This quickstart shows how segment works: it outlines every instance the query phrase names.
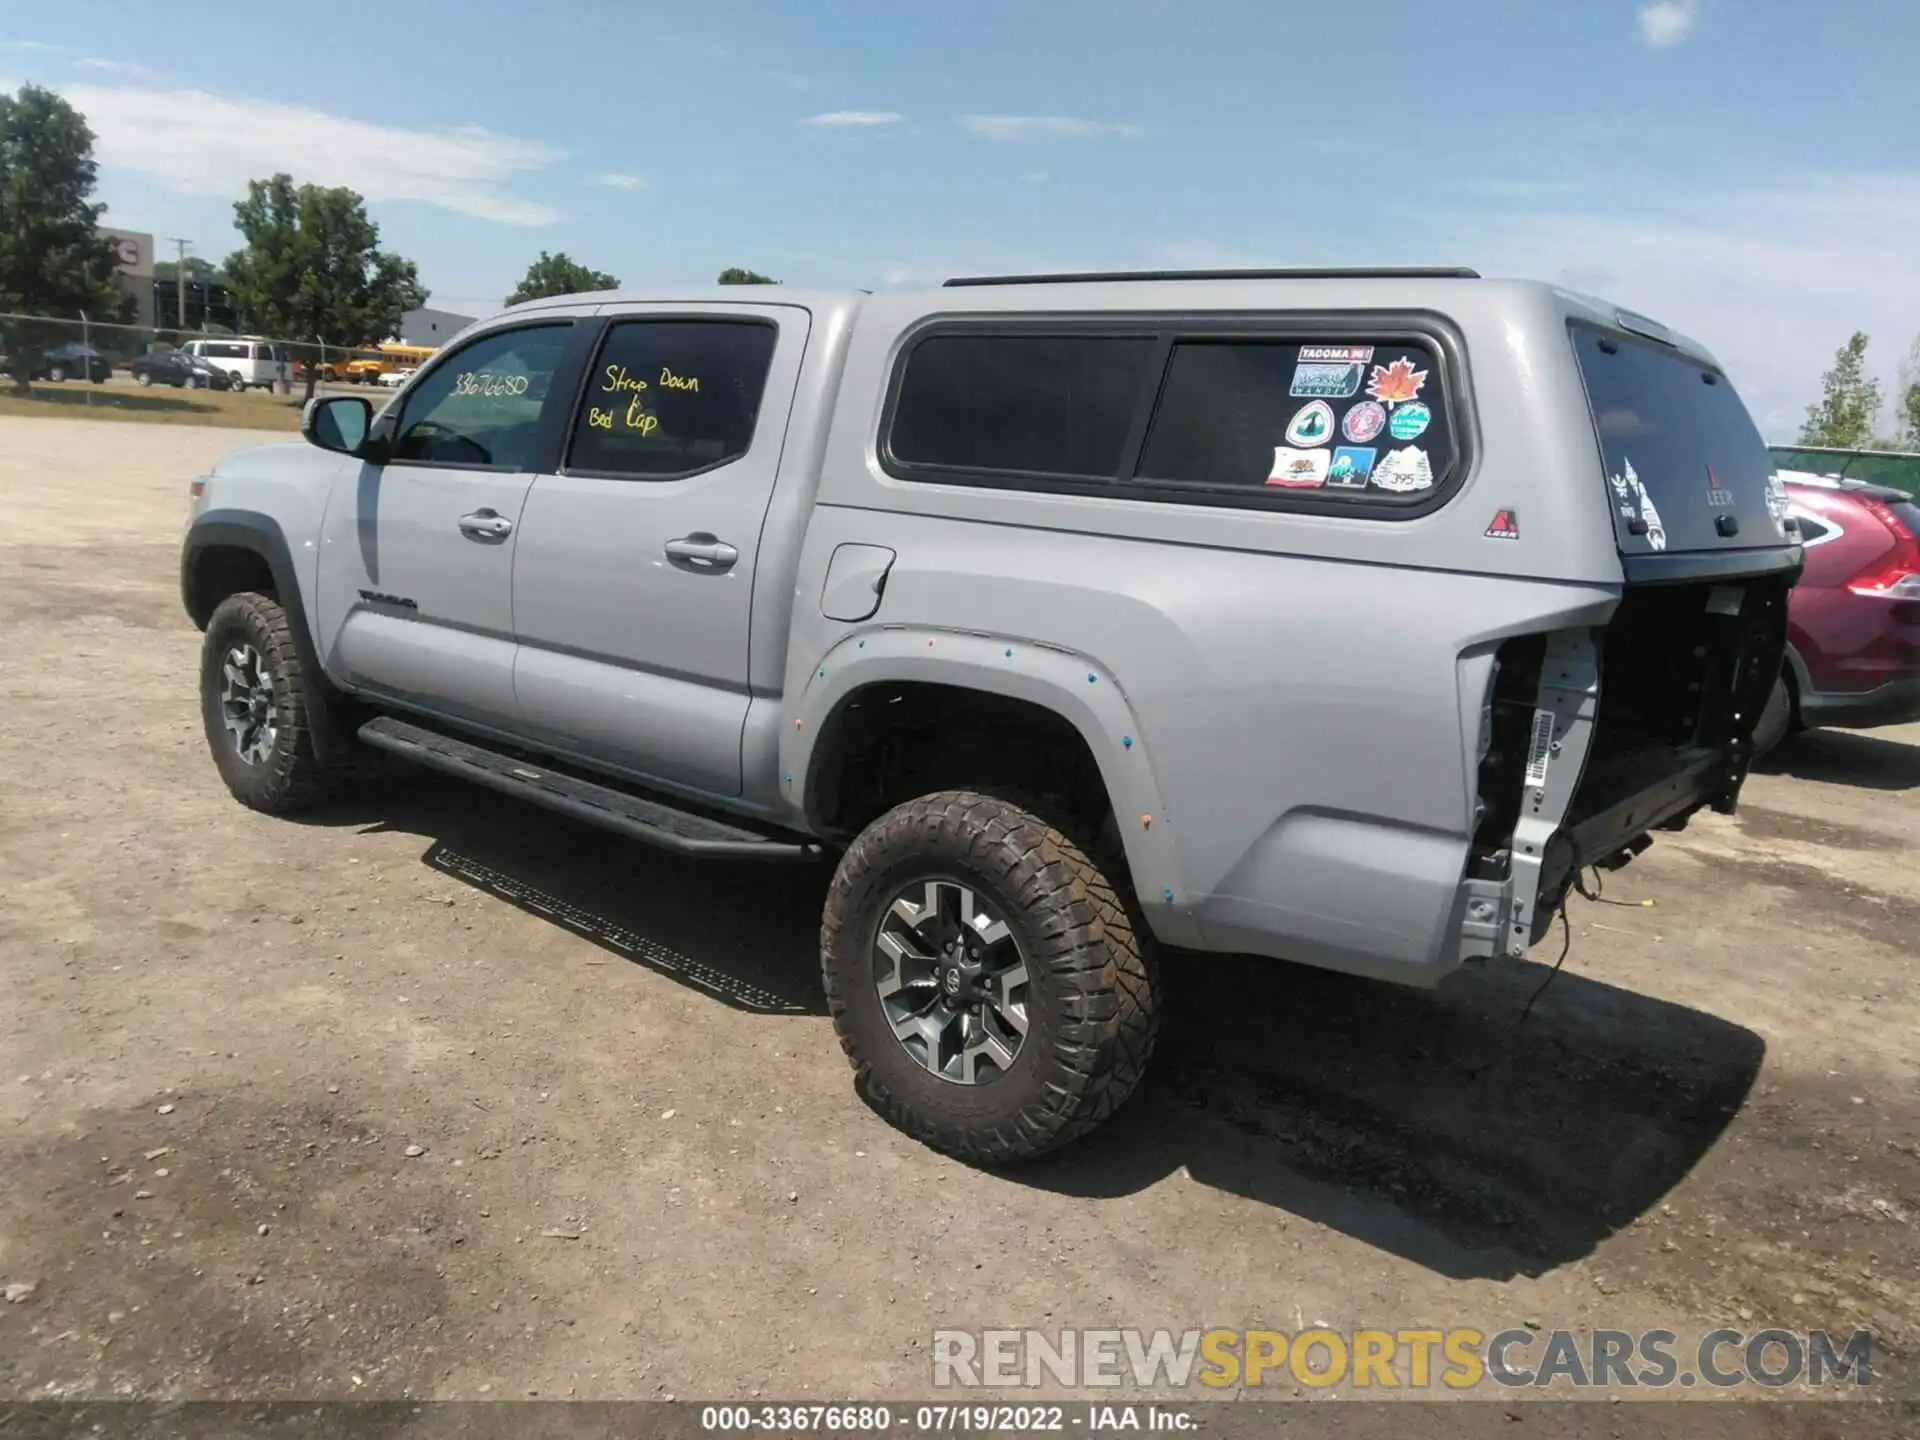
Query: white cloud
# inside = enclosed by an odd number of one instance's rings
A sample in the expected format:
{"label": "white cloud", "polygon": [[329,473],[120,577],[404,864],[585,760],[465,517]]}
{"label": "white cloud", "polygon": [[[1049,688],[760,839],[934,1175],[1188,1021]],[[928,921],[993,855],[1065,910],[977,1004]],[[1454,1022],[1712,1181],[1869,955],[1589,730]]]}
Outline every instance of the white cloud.
{"label": "white cloud", "polygon": [[135,79],[149,80],[157,78],[156,72],[141,64],[99,57],[83,56],[73,62],[75,68],[100,73],[110,74]]}
{"label": "white cloud", "polygon": [[1023,173],[1020,177],[1025,184],[1045,184],[1051,177],[1050,172],[1042,170]]}
{"label": "white cloud", "polygon": [[93,128],[100,163],[149,175],[185,194],[240,197],[248,181],[284,171],[303,183],[351,187],[373,202],[412,201],[516,227],[546,225],[560,218],[554,207],[511,194],[505,187],[513,178],[558,162],[565,152],[543,142],[503,135],[470,124],[443,130],[419,130],[367,121],[267,99],[226,96],[194,90],[76,84],[60,88]]}
{"label": "white cloud", "polygon": [[1109,137],[1136,137],[1144,133],[1143,127],[1126,123],[1101,121],[1069,116],[1022,116],[995,114],[965,114],[958,117],[960,125],[971,133],[997,141],[1091,139]]}
{"label": "white cloud", "polygon": [[[1853,329],[1866,330],[1874,339],[1869,364],[1888,375],[1920,328],[1920,254],[1896,239],[1920,229],[1920,174],[1783,174],[1752,185],[1679,185],[1657,192],[1637,187],[1633,203],[1605,209],[1585,203],[1542,204],[1538,197],[1497,199],[1471,213],[1427,217],[1422,229],[1432,253],[1463,257],[1484,271],[1547,279],[1613,300],[1692,335],[1720,357],[1769,439],[1789,438],[1818,390],[1818,378]],[[1827,216],[1846,214],[1846,225],[1827,224]]]}
{"label": "white cloud", "polygon": [[604,172],[596,176],[596,183],[607,187],[631,191],[643,188],[646,182],[643,177],[621,172]]}
{"label": "white cloud", "polygon": [[913,278],[913,272],[909,267],[902,265],[896,265],[887,269],[882,278],[884,285],[894,288],[902,287],[910,283]]}
{"label": "white cloud", "polygon": [[807,117],[802,123],[823,127],[869,127],[890,125],[901,122],[905,117],[899,112],[853,111],[835,111]]}
{"label": "white cloud", "polygon": [[1684,40],[1695,26],[1699,16],[1699,0],[1653,0],[1639,8],[1638,18],[1641,35],[1646,44],[1656,49],[1664,49],[1678,44]]}

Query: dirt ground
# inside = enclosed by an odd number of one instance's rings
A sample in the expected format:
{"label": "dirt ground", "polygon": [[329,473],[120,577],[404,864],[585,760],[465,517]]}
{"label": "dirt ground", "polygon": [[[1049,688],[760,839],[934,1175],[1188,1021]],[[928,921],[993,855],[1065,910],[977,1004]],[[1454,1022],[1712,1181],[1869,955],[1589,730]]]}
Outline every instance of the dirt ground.
{"label": "dirt ground", "polygon": [[1560,948],[1558,929],[1528,963],[1497,962],[1419,994],[1255,961],[1181,958],[1157,1076],[1135,1109],[1085,1145],[1010,1173],[974,1171],[908,1142],[858,1104],[823,1010],[814,948],[823,873],[684,862],[433,777],[364,789],[300,823],[256,816],[230,801],[205,753],[194,693],[198,638],[179,607],[176,557],[189,477],[252,436],[194,428],[0,418],[0,1281],[34,1289],[0,1310],[0,1397],[927,1397],[934,1328],[1482,1326],[1874,1330],[1882,1374],[1907,1376],[1920,1339],[1920,809],[1920,730],[1803,735],[1748,785],[1738,818],[1699,817],[1572,908],[1572,953],[1526,1023],[1519,1015]]}

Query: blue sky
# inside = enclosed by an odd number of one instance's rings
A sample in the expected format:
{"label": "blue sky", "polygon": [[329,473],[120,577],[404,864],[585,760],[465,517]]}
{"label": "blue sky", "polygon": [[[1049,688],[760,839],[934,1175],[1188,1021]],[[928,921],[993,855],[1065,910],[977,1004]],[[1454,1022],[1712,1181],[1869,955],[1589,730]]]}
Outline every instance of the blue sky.
{"label": "blue sky", "polygon": [[148,6],[64,0],[0,17],[0,85],[30,79],[67,93],[95,125],[109,224],[189,239],[215,261],[235,247],[230,208],[248,178],[276,171],[364,192],[388,246],[416,259],[437,306],[478,314],[497,304],[539,249],[563,250],[639,289],[702,282],[738,263],[808,287],[916,287],[964,271],[1275,264],[1458,263],[1595,290],[1696,334],[1724,358],[1770,436],[1791,432],[1835,349],[1855,327],[1874,336],[1873,363],[1889,379],[1920,329],[1919,6],[1908,0],[1457,0],[1419,5],[1157,0],[838,4],[343,0],[302,12],[255,3]]}

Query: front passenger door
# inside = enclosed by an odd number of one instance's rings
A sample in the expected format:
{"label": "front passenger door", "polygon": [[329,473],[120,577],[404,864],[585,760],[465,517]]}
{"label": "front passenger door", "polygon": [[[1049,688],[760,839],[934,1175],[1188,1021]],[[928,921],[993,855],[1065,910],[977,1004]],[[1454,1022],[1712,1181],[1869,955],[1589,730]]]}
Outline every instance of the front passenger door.
{"label": "front passenger door", "polygon": [[321,636],[331,637],[328,668],[352,686],[414,708],[509,731],[518,725],[513,686],[514,635],[511,590],[517,528],[536,464],[555,441],[547,402],[574,331],[572,320],[492,330],[448,355],[395,402],[399,413],[382,416],[375,432],[376,447],[384,436],[384,459],[345,468],[328,509],[320,567]]}

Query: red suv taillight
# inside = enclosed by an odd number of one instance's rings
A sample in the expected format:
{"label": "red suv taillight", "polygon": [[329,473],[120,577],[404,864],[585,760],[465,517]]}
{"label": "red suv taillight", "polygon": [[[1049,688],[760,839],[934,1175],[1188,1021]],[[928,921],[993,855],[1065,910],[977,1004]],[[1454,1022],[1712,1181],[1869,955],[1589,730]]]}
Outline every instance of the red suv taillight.
{"label": "red suv taillight", "polygon": [[1913,530],[1893,508],[1877,499],[1856,495],[1855,500],[1882,524],[1894,541],[1892,549],[1875,559],[1870,566],[1847,582],[1847,590],[1863,596],[1900,600],[1920,600],[1920,542]]}

